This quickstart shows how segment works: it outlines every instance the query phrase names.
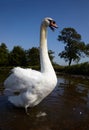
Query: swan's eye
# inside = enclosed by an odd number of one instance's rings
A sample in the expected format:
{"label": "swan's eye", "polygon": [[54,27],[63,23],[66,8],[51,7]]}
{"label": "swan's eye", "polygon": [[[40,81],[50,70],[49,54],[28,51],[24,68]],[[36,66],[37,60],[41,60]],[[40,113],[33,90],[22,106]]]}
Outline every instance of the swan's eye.
{"label": "swan's eye", "polygon": [[57,22],[53,21],[53,25],[54,24]]}

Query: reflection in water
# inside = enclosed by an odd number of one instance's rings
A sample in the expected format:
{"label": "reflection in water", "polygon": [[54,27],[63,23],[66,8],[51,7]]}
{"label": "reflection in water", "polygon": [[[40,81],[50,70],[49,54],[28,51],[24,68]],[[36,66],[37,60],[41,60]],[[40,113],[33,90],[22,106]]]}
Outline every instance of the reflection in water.
{"label": "reflection in water", "polygon": [[[53,92],[46,98],[37,106],[33,108],[29,108],[28,111],[30,114],[31,115],[27,116],[24,109],[22,108],[17,108],[15,107],[7,101],[7,97],[4,96],[3,93],[2,89],[0,89],[0,130],[88,130],[89,128],[89,82],[87,79],[78,77],[66,76],[68,77],[61,76],[59,77],[58,78],[58,84]],[[0,88],[2,88],[2,84],[0,84],[1,87]]]}

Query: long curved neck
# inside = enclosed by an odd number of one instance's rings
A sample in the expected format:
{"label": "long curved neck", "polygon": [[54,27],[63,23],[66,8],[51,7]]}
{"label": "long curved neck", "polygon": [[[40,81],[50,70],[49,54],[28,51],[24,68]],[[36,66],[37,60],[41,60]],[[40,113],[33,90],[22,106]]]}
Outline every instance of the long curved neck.
{"label": "long curved neck", "polygon": [[40,56],[41,68],[41,72],[45,73],[48,72],[54,72],[54,70],[52,66],[51,62],[48,55],[47,42],[47,27],[43,24],[42,23],[40,30]]}

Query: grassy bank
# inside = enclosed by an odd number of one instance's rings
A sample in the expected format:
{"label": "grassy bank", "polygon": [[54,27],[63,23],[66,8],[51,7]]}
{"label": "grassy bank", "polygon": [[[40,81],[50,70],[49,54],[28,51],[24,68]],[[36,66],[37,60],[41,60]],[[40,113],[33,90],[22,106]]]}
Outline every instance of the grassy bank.
{"label": "grassy bank", "polygon": [[80,75],[85,75],[89,76],[89,63],[87,62],[85,63],[80,64],[69,66],[71,67],[65,67],[65,73],[73,74]]}
{"label": "grassy bank", "polygon": [[88,62],[84,62],[86,63],[83,63],[75,65],[67,66],[64,67],[60,66],[54,66],[56,72],[60,74],[61,73],[65,73],[66,74],[67,73],[68,74],[81,75],[89,76],[89,63]]}

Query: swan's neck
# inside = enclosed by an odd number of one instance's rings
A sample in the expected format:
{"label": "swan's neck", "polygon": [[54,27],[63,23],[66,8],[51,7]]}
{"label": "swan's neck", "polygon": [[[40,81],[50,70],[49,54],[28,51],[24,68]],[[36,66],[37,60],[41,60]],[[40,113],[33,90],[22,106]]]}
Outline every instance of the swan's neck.
{"label": "swan's neck", "polygon": [[53,74],[54,70],[52,66],[51,62],[49,58],[47,46],[47,27],[43,24],[41,25],[40,34],[40,56],[41,68],[41,72],[45,73],[50,72],[52,72]]}

